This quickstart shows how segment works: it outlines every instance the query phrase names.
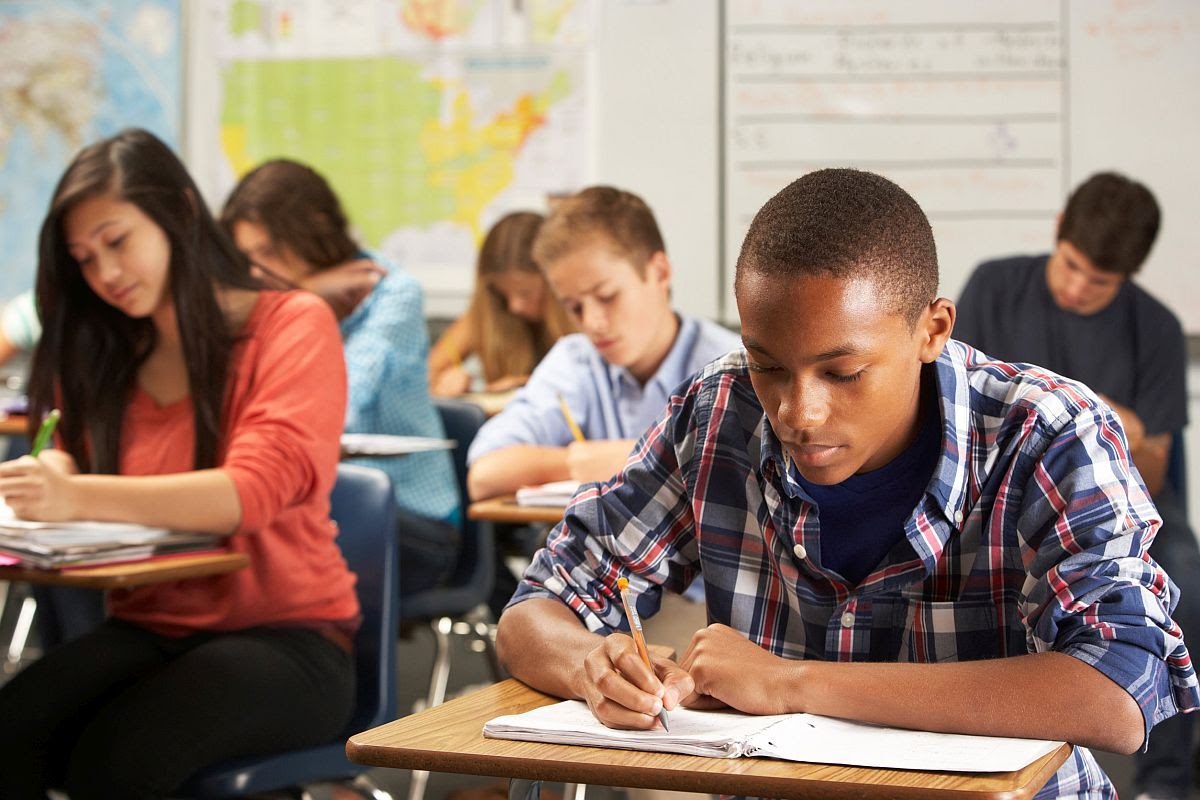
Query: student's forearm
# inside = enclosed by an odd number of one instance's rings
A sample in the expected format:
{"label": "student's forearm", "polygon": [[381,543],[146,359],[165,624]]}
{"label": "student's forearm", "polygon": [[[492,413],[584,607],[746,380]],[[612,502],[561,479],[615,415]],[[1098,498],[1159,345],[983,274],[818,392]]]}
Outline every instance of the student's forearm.
{"label": "student's forearm", "polygon": [[1141,710],[1129,694],[1099,671],[1077,659],[1061,653],[1044,653],[1003,659],[928,665],[921,664],[797,662],[790,683],[797,701],[797,710],[887,725],[934,731],[1061,740],[1115,752],[1132,753],[1143,743],[1144,725]]}
{"label": "student's forearm", "polygon": [[501,662],[510,674],[536,689],[560,697],[571,699],[581,699],[585,656],[601,644],[602,637],[587,630],[573,612],[558,600],[535,598],[520,603],[506,610],[501,618],[497,635],[497,650]]}
{"label": "student's forearm", "polygon": [[241,519],[240,499],[233,482],[224,470],[208,469],[180,474],[142,476],[76,475],[71,477],[72,507],[76,518],[129,522],[182,530],[229,534],[235,530]]}
{"label": "student's forearm", "polygon": [[1148,490],[1152,496],[1156,495],[1161,491],[1165,484],[1171,444],[1171,434],[1161,434],[1153,436],[1145,437],[1138,448],[1132,450],[1131,456]]}
{"label": "student's forearm", "polygon": [[471,500],[478,500],[512,493],[522,486],[533,485],[570,478],[570,473],[567,464],[567,448],[518,445],[498,450],[481,457],[472,464],[468,476],[468,490]]}

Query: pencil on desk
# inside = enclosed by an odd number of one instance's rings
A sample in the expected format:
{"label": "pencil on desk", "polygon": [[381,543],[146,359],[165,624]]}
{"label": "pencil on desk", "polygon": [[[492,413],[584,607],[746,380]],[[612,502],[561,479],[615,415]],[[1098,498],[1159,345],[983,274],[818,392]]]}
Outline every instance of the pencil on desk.
{"label": "pencil on desk", "polygon": [[[628,578],[620,577],[618,581],[618,588],[625,613],[630,625],[631,634],[641,658],[646,665],[653,672],[653,668],[643,634],[640,619],[637,613],[636,608],[630,598]],[[657,716],[664,729],[669,732],[667,711],[664,706]]]}
{"label": "pencil on desk", "polygon": [[585,437],[575,420],[565,399],[560,392],[558,398],[560,409],[565,421],[573,436],[575,441],[581,442],[585,441]]}

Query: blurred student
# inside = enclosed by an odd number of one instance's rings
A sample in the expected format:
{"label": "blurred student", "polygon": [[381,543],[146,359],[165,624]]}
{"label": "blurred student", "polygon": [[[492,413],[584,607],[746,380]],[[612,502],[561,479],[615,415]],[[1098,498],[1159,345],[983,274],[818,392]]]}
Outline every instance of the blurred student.
{"label": "blurred student", "polygon": [[[745,347],[715,362],[675,391],[617,479],[582,489],[532,564],[498,626],[498,654],[513,676],[550,695],[585,700],[598,720],[613,728],[651,729],[663,707],[732,708],[750,714],[805,712],[911,729],[1069,741],[1078,746],[1036,797],[1115,798],[1113,788],[1087,747],[1133,753],[1157,723],[1200,706],[1197,677],[1179,626],[1171,618],[1179,589],[1145,552],[1161,521],[1129,460],[1117,416],[1086,387],[1043,370],[993,361],[952,339],[954,303],[939,297],[935,242],[926,215],[903,189],[874,174],[834,168],[805,175],[771,198],[752,221],[736,265],[735,290]],[[655,614],[663,595],[682,591],[697,575],[704,583],[710,624],[696,633],[678,661],[655,657],[651,669],[637,655],[617,591],[618,578],[629,578],[642,618]]]}
{"label": "blurred student", "polygon": [[27,290],[10,299],[0,311],[0,366],[19,354],[31,352],[41,334],[41,325],[37,313],[33,290]]}
{"label": "blurred student", "polygon": [[[1180,322],[1170,310],[1132,280],[1149,253],[1159,230],[1160,210],[1152,193],[1143,185],[1116,173],[1097,173],[1076,188],[1060,216],[1054,250],[1049,254],[1008,257],[979,265],[960,297],[957,337],[996,358],[1033,363],[1082,382],[1101,395],[1121,419],[1131,455],[1164,521],[1149,552],[1184,590],[1174,617],[1186,635],[1200,638],[1200,549],[1189,525],[1182,499],[1166,479],[1173,439],[1187,425],[1186,346]],[[1180,714],[1161,724],[1152,734],[1147,751],[1136,756],[1135,786],[1140,796],[1163,799],[1186,798],[1190,790],[1195,717]]]}
{"label": "blurred student", "polygon": [[108,596],[111,618],[91,632],[45,655],[0,688],[0,797],[44,798],[47,787],[61,787],[74,799],[167,797],[197,770],[232,757],[289,750],[333,740],[347,722],[354,700],[352,638],[361,618],[351,575],[336,544],[327,500],[335,478],[346,381],[336,323],[327,306],[307,293],[262,291],[207,210],[178,157],[149,133],[131,129],[82,150],[60,180],[41,232],[36,288],[45,330],[33,356],[30,384],[32,421],[56,406],[62,410],[56,449],[0,465],[0,494],[20,517],[38,520],[100,519],[225,534],[229,549],[249,555],[250,566],[236,573],[113,591]]}
{"label": "blurred student", "polygon": [[575,330],[566,313],[554,296],[532,258],[532,243],[543,221],[542,215],[531,212],[514,212],[500,219],[487,233],[478,257],[473,295],[466,313],[449,326],[434,346],[430,355],[430,381],[433,393],[439,396],[457,396],[469,391],[472,377],[462,363],[474,354],[481,364],[486,391],[502,392],[523,385],[536,365],[560,337]]}
{"label": "blurred student", "polygon": [[[524,485],[567,479],[583,481],[605,480],[620,470],[639,436],[658,415],[674,387],[719,355],[740,346],[736,335],[716,324],[675,313],[671,303],[672,266],[652,210],[638,195],[611,187],[596,185],[558,203],[543,224],[533,244],[533,256],[554,293],[581,332],[561,338],[533,371],[530,380],[503,412],[485,423],[470,448],[469,490],[473,500],[509,493]],[[577,424],[583,439],[577,439],[567,415]]]}
{"label": "blurred student", "polygon": [[[228,198],[220,219],[240,250],[268,277],[338,299],[349,386],[345,432],[439,437],[446,434],[428,391],[426,362],[428,345],[421,290],[415,279],[361,249],[348,232],[349,225],[338,198],[324,178],[306,165],[283,159],[266,162],[244,176]],[[407,594],[432,587],[446,578],[456,565],[460,509],[450,453],[436,450],[402,457],[356,458],[347,460],[380,469],[391,475],[399,508],[397,525],[401,550],[401,591]]]}

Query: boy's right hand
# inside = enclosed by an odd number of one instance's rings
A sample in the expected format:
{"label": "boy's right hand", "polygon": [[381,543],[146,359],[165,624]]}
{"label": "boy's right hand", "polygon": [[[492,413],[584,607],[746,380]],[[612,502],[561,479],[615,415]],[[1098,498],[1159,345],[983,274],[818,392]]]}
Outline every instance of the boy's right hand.
{"label": "boy's right hand", "polygon": [[694,683],[690,675],[672,660],[651,654],[652,669],[643,662],[631,637],[625,634],[616,633],[608,636],[585,657],[582,695],[596,718],[608,727],[619,729],[650,729],[658,724],[657,714],[664,706],[668,712],[677,707],[681,699],[694,693]]}

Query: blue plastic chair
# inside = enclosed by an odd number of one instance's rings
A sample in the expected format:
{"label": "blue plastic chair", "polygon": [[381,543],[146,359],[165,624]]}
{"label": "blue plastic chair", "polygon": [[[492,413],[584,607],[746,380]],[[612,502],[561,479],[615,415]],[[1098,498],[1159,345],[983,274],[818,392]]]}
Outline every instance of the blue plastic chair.
{"label": "blue plastic chair", "polygon": [[352,781],[355,789],[379,800],[392,796],[374,785],[366,776],[367,767],[349,762],[345,755],[345,738],[397,718],[396,675],[396,636],[399,602],[398,551],[394,529],[396,513],[392,482],[385,472],[375,469],[341,463],[331,498],[331,515],[340,528],[337,541],[350,568],[357,576],[357,589],[363,620],[355,639],[357,693],[355,711],[340,738],[326,745],[277,755],[231,761],[206,770],[190,779],[178,795],[197,798],[229,798],[329,781]]}
{"label": "blue plastic chair", "polygon": [[[455,571],[444,585],[403,597],[401,612],[404,621],[428,621],[434,637],[435,654],[426,701],[428,708],[444,702],[450,670],[451,635],[460,632],[473,636],[482,644],[494,677],[499,680],[504,675],[495,653],[493,623],[487,604],[494,584],[496,551],[493,526],[489,523],[466,520],[465,515],[461,530],[461,549]],[[479,407],[466,401],[438,399],[435,403],[443,422],[447,437],[457,442],[453,455],[460,496],[466,500],[467,449],[487,417]],[[429,774],[414,770],[409,795],[410,800],[421,800]]]}
{"label": "blue plastic chair", "polygon": [[1188,493],[1185,444],[1185,438],[1183,430],[1178,430],[1172,436],[1165,481],[1174,490],[1185,514],[1188,512]]}

